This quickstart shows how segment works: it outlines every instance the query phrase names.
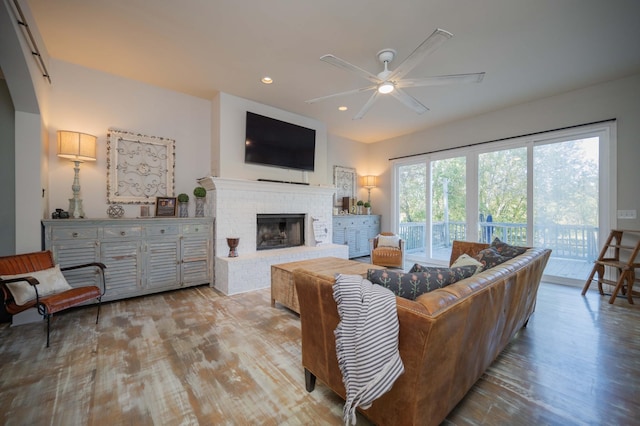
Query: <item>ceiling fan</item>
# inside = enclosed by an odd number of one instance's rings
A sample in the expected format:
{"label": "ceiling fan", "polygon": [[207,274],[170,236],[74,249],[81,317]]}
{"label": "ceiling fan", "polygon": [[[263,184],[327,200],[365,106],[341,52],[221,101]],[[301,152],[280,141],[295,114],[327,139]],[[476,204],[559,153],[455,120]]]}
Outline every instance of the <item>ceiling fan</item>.
{"label": "ceiling fan", "polygon": [[437,29],[425,40],[394,70],[389,70],[388,65],[395,57],[397,52],[393,49],[383,49],[377,53],[378,60],[384,64],[384,70],[375,75],[357,66],[330,54],[324,55],[320,59],[339,68],[352,72],[374,83],[373,85],[304,101],[310,104],[336,97],[374,90],[372,95],[362,108],[353,118],[354,120],[363,118],[380,94],[389,94],[420,115],[429,109],[403,89],[412,87],[436,86],[457,83],[480,83],[484,77],[485,72],[477,73],[436,76],[423,78],[405,79],[404,77],[428,55],[436,50],[453,35],[443,29]]}

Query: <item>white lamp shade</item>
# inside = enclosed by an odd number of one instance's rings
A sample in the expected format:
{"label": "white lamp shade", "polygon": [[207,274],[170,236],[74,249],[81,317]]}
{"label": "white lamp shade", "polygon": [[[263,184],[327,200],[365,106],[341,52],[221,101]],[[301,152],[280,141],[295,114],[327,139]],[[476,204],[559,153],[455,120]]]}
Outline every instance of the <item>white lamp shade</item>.
{"label": "white lamp shade", "polygon": [[369,175],[363,177],[363,187],[368,188],[375,188],[377,185],[377,177],[375,176]]}
{"label": "white lamp shade", "polygon": [[61,130],[57,132],[57,153],[58,157],[65,158],[74,161],[96,161],[96,137],[88,134],[77,132]]}

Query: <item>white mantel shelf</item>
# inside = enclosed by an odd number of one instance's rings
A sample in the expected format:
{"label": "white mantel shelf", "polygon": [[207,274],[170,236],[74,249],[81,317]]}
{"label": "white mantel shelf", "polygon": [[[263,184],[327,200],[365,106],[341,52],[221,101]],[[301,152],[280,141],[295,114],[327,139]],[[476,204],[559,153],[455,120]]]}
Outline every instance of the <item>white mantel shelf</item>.
{"label": "white mantel shelf", "polygon": [[336,192],[336,188],[332,186],[311,185],[268,181],[255,181],[214,177],[200,179],[199,183],[209,190],[253,191],[261,191],[281,193],[280,192],[306,194],[312,193],[332,195]]}

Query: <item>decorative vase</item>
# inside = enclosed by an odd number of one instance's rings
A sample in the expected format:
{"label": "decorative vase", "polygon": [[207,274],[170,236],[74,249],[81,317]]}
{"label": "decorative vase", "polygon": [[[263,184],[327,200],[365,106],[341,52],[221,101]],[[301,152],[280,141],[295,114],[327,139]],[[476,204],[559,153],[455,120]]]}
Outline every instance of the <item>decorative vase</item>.
{"label": "decorative vase", "polygon": [[367,215],[371,215],[371,207],[366,207],[366,213]]}
{"label": "decorative vase", "polygon": [[196,197],[195,199],[196,203],[195,212],[195,217],[204,217],[205,203],[205,198],[203,197]]}
{"label": "decorative vase", "polygon": [[178,205],[178,209],[179,217],[184,217],[184,218],[188,217],[188,202],[179,202]]}
{"label": "decorative vase", "polygon": [[228,257],[238,257],[237,247],[239,244],[239,238],[227,238],[227,243],[230,249]]}

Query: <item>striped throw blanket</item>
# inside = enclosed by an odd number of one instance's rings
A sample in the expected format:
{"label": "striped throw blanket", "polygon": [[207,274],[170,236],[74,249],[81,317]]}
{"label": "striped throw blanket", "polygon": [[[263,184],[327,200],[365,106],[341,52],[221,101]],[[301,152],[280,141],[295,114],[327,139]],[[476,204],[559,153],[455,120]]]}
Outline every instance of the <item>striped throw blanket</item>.
{"label": "striped throw blanket", "polygon": [[398,339],[399,325],[397,315],[395,296],[391,291],[379,285],[375,285],[358,275],[341,275],[336,276],[333,292],[341,321],[335,331],[337,356],[347,396],[343,412],[345,424],[356,424],[356,407],[369,408],[373,401],[391,389],[394,382],[405,371],[398,349]]}

